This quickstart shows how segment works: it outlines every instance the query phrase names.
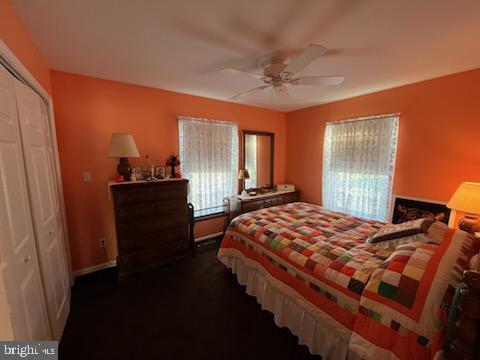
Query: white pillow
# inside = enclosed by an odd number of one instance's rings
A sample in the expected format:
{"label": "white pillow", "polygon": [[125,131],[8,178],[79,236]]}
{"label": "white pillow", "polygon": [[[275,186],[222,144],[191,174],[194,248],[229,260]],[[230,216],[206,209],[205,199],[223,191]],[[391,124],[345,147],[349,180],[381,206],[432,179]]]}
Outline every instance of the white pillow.
{"label": "white pillow", "polygon": [[440,244],[449,228],[448,225],[440,221],[435,221],[434,223],[429,226],[426,232],[426,236],[430,239],[431,242],[438,244]]}
{"label": "white pillow", "polygon": [[471,270],[477,270],[478,264],[480,257],[480,256],[478,253],[471,258],[469,262],[468,267]]}

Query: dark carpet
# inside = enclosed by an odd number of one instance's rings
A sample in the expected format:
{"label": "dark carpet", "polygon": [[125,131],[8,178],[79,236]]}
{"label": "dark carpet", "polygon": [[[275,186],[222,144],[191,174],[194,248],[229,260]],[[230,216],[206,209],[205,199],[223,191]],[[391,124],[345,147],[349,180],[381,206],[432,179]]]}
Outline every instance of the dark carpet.
{"label": "dark carpet", "polygon": [[139,275],[126,283],[117,284],[115,268],[101,271],[78,278],[72,290],[72,301],[70,314],[59,349],[60,359],[219,359],[320,359],[320,357],[310,355],[306,347],[298,345],[297,338],[285,328],[278,328],[274,323],[272,314],[261,309],[255,298],[247,295],[244,288],[237,283],[235,276],[228,272],[216,257],[216,246],[201,248],[195,256],[152,272]]}

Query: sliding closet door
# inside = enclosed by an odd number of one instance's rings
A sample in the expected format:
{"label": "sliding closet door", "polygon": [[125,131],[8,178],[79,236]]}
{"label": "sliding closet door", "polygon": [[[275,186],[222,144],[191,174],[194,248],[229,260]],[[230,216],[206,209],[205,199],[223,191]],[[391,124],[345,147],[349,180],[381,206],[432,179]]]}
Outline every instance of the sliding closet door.
{"label": "sliding closet door", "polygon": [[33,227],[31,219],[30,206],[18,123],[16,99],[14,84],[15,78],[0,64],[0,270],[5,281],[7,295],[7,299],[12,309],[12,318],[14,334],[17,340],[46,340],[50,338],[50,334],[38,259]]}
{"label": "sliding closet door", "polygon": [[47,134],[41,108],[41,99],[33,90],[19,82],[16,82],[16,89],[19,118],[25,162],[28,176],[27,180],[33,212],[34,226],[37,239],[38,249],[49,318],[54,340],[60,338],[68,315],[70,294],[67,266],[60,212],[60,208],[54,180],[54,170],[50,155],[51,149],[47,141]]}

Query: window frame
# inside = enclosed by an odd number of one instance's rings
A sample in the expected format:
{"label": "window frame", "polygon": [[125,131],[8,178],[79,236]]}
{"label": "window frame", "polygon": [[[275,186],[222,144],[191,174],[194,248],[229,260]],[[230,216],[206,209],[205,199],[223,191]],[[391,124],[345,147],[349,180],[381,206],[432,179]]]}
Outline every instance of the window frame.
{"label": "window frame", "polygon": [[[226,142],[231,146],[232,162],[229,166],[233,166],[221,169],[220,173],[226,172],[225,177],[227,185],[229,181],[233,182],[229,186],[233,184],[233,193],[227,196],[232,196],[236,194],[238,190],[238,183],[237,176],[239,164],[239,158],[240,154],[239,149],[239,130],[237,122],[211,119],[196,118],[187,116],[179,116],[178,119],[179,143],[179,154],[181,163],[179,167],[185,166],[185,154],[182,154],[182,148],[186,148],[188,145],[188,141],[185,142],[185,128],[181,129],[182,125],[181,122],[186,122],[190,121],[207,123],[213,126],[214,124],[230,126],[232,127],[232,137]],[[205,220],[224,216],[223,201],[223,197],[217,206],[208,206],[204,209],[200,209],[194,203],[194,220],[197,221]],[[198,174],[195,176],[208,176],[205,174],[212,174],[212,171],[206,171],[200,167],[200,171],[195,171],[191,174],[187,172],[186,174],[182,168],[182,175],[188,178],[189,182],[189,200],[193,203],[190,198],[193,189],[191,175],[194,174]],[[229,180],[227,176],[233,169],[232,179]],[[214,186],[206,186],[209,188],[214,188]],[[192,136],[187,131],[188,136]],[[203,185],[203,190],[205,190],[205,185]],[[218,168],[217,170],[213,172],[218,172]],[[234,153],[236,148],[236,153]]]}
{"label": "window frame", "polygon": [[[373,220],[388,221],[390,209],[393,199],[393,188],[395,177],[396,165],[398,150],[398,146],[400,126],[400,113],[391,113],[389,114],[375,115],[328,122],[325,124],[324,133],[324,139],[322,159],[322,202],[324,206],[329,206],[332,210],[349,213],[354,216],[368,218]],[[362,172],[348,172],[347,169],[343,171],[352,176],[356,175],[363,176],[373,176],[377,182],[382,177],[387,177],[389,181],[387,193],[378,195],[380,198],[383,194],[386,198],[385,209],[381,208],[382,213],[385,213],[385,218],[374,216],[380,212],[358,215],[359,211],[350,208],[346,205],[341,206],[341,209],[330,204],[325,204],[326,200],[331,200],[332,196],[325,196],[330,190],[326,190],[326,179],[329,175],[326,172],[326,167],[330,167],[328,168],[330,176],[336,173],[343,172],[337,167],[332,170],[331,163],[333,156],[331,156],[332,148],[327,150],[327,145],[333,143],[332,138],[327,140],[328,132],[327,127],[348,123],[366,121],[389,119],[393,121],[394,131],[390,140],[391,141],[389,150],[391,158],[390,166],[391,170],[388,174],[384,174],[372,173],[368,171]],[[327,162],[325,157],[330,156]],[[378,189],[374,189],[376,190],[378,194]],[[347,137],[348,135],[345,131]]]}

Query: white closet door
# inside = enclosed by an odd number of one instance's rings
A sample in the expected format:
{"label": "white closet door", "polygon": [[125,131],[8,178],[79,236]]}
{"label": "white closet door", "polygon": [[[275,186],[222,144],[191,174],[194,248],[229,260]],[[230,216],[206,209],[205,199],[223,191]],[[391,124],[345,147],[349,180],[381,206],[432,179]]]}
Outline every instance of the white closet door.
{"label": "white closet door", "polygon": [[59,194],[59,184],[55,175],[55,164],[54,145],[51,133],[48,109],[47,105],[44,101],[40,101],[42,121],[43,126],[47,157],[51,179],[49,183],[52,193],[53,207],[55,215],[57,228],[55,236],[52,241],[51,251],[56,250],[49,253],[47,259],[55,256],[59,261],[54,265],[50,263],[50,270],[55,276],[57,282],[56,288],[51,290],[55,292],[56,306],[56,316],[54,320],[57,325],[54,330],[55,338],[59,340],[63,332],[68,316],[70,309],[71,290],[70,287],[69,262],[67,258],[68,253],[66,248],[63,223],[62,218],[62,211]]}
{"label": "white closet door", "polygon": [[41,104],[42,100],[34,91],[19,82],[16,82],[17,101],[24,156],[28,175],[27,180],[33,212],[34,225],[38,248],[47,307],[53,338],[57,340],[61,337],[68,315],[70,295],[69,281],[60,212],[60,206],[55,186],[54,171],[51,156],[51,144],[47,144],[47,134],[49,130],[45,126],[44,119],[42,115]]}
{"label": "white closet door", "polygon": [[50,338],[50,333],[38,260],[31,215],[21,143],[18,123],[16,97],[14,86],[15,79],[4,67],[0,65],[0,237],[0,269],[5,281],[8,302],[12,308],[12,321],[16,340],[46,340]]}
{"label": "white closet door", "polygon": [[49,164],[51,170],[50,174],[52,174],[52,183],[51,181],[54,204],[54,207],[57,221],[58,245],[61,252],[63,261],[62,262],[63,273],[68,286],[66,287],[67,293],[66,291],[68,310],[70,305],[70,277],[69,260],[68,258],[69,254],[67,247],[65,236],[64,237],[65,231],[62,219],[63,214],[60,199],[59,187],[61,186],[57,180],[57,176],[54,174],[56,167],[55,165],[54,142],[52,135],[53,131],[51,128],[51,124],[49,116],[49,112],[47,104],[43,101],[41,101],[41,107],[42,121],[44,132]]}

